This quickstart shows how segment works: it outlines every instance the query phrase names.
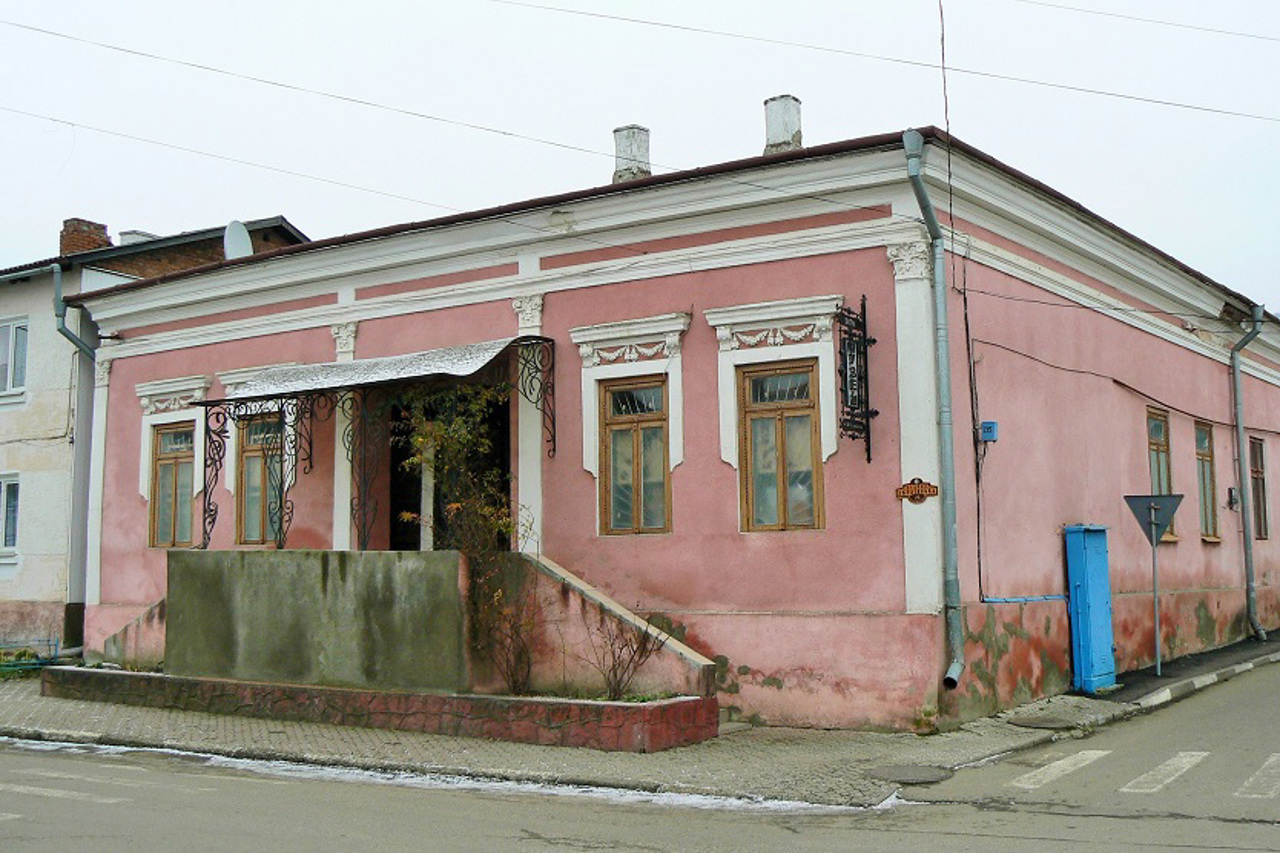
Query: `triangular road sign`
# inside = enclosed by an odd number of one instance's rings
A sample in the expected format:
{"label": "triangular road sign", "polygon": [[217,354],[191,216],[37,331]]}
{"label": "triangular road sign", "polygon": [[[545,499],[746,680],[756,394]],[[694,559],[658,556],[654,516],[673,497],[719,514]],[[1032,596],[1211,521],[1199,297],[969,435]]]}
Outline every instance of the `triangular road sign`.
{"label": "triangular road sign", "polygon": [[1124,500],[1131,510],[1149,541],[1154,547],[1171,523],[1176,510],[1184,496],[1180,494],[1166,494],[1164,495],[1134,495],[1124,496]]}

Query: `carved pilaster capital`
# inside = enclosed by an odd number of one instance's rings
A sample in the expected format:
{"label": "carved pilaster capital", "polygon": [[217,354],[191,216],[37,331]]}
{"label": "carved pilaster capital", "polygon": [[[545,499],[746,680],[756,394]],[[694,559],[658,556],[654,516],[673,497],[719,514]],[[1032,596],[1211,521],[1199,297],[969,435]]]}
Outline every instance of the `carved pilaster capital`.
{"label": "carved pilaster capital", "polygon": [[519,333],[535,335],[541,334],[543,303],[543,297],[540,293],[513,298],[512,306],[517,316]]}
{"label": "carved pilaster capital", "polygon": [[895,279],[921,279],[929,277],[931,270],[931,254],[929,244],[922,241],[915,241],[906,243],[895,244],[887,247],[888,258],[893,265]]}
{"label": "carved pilaster capital", "polygon": [[346,322],[348,323],[335,324],[331,326],[331,332],[335,340],[335,347],[337,355],[354,355],[356,338],[358,330],[358,322]]}

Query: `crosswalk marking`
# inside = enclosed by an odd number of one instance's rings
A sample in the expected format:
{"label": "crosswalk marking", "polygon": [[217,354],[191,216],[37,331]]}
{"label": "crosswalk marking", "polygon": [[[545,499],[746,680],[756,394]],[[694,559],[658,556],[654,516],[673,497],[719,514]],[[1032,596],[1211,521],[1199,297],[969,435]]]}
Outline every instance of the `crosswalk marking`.
{"label": "crosswalk marking", "polygon": [[1234,796],[1245,798],[1273,798],[1280,794],[1280,752],[1271,755],[1261,768],[1236,791]]}
{"label": "crosswalk marking", "polygon": [[1173,757],[1154,769],[1138,777],[1120,789],[1121,792],[1132,793],[1153,793],[1159,791],[1195,766],[1211,753],[1188,751],[1178,753]]}
{"label": "crosswalk marking", "polygon": [[0,783],[0,792],[4,792],[53,798],[74,800],[99,804],[116,804],[129,801],[125,798],[105,797],[74,791],[14,784]]}
{"label": "crosswalk marking", "polygon": [[1083,750],[1077,753],[1020,776],[1008,783],[1009,785],[1026,789],[1037,789],[1089,764],[1109,754],[1111,750]]}

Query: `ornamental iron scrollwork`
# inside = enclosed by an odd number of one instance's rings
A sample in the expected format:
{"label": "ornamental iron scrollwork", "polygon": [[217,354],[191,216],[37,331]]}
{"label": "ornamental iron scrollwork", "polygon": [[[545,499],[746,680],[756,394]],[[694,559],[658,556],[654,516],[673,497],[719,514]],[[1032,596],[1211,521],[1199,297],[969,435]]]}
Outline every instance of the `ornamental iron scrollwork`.
{"label": "ornamental iron scrollwork", "polygon": [[871,420],[880,413],[870,406],[868,360],[869,348],[876,343],[876,339],[868,335],[866,317],[866,296],[862,295],[859,311],[848,308],[840,308],[835,315],[840,334],[839,341],[839,371],[841,382],[841,396],[842,406],[839,419],[839,428],[842,435],[865,442],[866,459],[869,464],[872,458]]}
{"label": "ornamental iron scrollwork", "polygon": [[[377,493],[378,480],[389,456],[390,419],[395,407],[407,402],[404,383],[397,385],[310,391],[277,397],[242,400],[219,400],[196,403],[205,408],[205,439],[202,535],[199,548],[208,549],[220,510],[213,496],[226,462],[227,447],[231,432],[249,421],[270,418],[277,426],[261,435],[264,463],[267,470],[268,530],[277,548],[283,548],[294,516],[294,505],[289,495],[299,473],[308,474],[314,469],[314,427],[341,414],[340,440],[351,468],[352,484],[350,514],[358,549],[369,549],[380,508]],[[515,342],[519,393],[540,410],[548,456],[555,456],[556,442],[554,394],[554,343],[549,337],[525,336]],[[499,381],[499,365],[491,364],[493,376],[478,374],[471,381]]]}
{"label": "ornamental iron scrollwork", "polygon": [[530,403],[538,407],[541,413],[544,438],[548,446],[547,457],[554,457],[556,453],[556,426],[554,372],[554,341],[549,338],[531,336],[520,340],[518,344],[518,385],[521,396]]}

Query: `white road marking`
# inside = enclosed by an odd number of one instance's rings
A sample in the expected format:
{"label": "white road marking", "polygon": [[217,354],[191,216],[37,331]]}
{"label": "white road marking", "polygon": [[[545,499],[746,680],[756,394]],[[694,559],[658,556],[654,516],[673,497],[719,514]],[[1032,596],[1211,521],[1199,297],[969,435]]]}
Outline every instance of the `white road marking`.
{"label": "white road marking", "polygon": [[1235,792],[1234,796],[1245,798],[1275,798],[1280,792],[1280,752],[1271,755],[1258,771]]}
{"label": "white road marking", "polygon": [[53,779],[88,782],[95,784],[113,785],[132,788],[161,788],[182,793],[203,793],[215,791],[215,788],[195,788],[142,780],[105,776],[93,776],[54,771],[35,769],[24,769],[17,772]]}
{"label": "white road marking", "polygon": [[1154,769],[1138,777],[1120,789],[1121,792],[1132,793],[1153,793],[1159,791],[1191,769],[1211,753],[1205,752],[1188,751],[1178,753],[1173,757]]}
{"label": "white road marking", "polygon": [[61,799],[74,800],[99,804],[116,804],[130,801],[126,798],[104,797],[75,791],[20,785],[0,783],[0,792],[4,792]]}
{"label": "white road marking", "polygon": [[1083,750],[1077,753],[1020,776],[1008,783],[1009,785],[1026,789],[1036,789],[1061,778],[1109,754],[1111,750]]}
{"label": "white road marking", "polygon": [[10,820],[16,819],[20,819],[24,816],[18,814],[8,813],[0,813],[0,822]]}

